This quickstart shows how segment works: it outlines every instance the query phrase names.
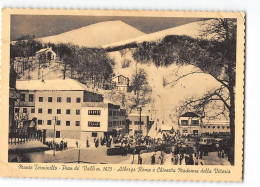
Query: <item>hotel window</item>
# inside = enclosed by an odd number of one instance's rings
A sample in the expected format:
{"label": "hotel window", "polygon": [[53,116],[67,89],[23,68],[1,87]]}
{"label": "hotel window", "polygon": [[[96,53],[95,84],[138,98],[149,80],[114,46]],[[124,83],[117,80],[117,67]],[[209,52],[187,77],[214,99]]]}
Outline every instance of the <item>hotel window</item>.
{"label": "hotel window", "polygon": [[181,120],[181,125],[184,126],[188,126],[188,120]]}
{"label": "hotel window", "polygon": [[19,113],[19,108],[15,108],[15,113]]}
{"label": "hotel window", "polygon": [[81,102],[81,98],[76,98],[76,102],[79,103]]}
{"label": "hotel window", "polygon": [[109,111],[109,116],[112,116],[112,111]]}
{"label": "hotel window", "polygon": [[76,111],[76,115],[80,115],[80,110],[78,108]]}
{"label": "hotel window", "polygon": [[96,132],[92,132],[92,137],[97,137],[97,133]]}
{"label": "hotel window", "polygon": [[42,108],[38,108],[38,113],[42,113]]}
{"label": "hotel window", "polygon": [[109,122],[108,127],[112,127],[112,122]]}
{"label": "hotel window", "polygon": [[66,112],[66,114],[70,114],[70,109],[67,109]]}
{"label": "hotel window", "polygon": [[67,103],[71,103],[71,97],[67,97]]}
{"label": "hotel window", "polygon": [[61,114],[61,109],[57,109],[57,114]]}
{"label": "hotel window", "polygon": [[215,126],[213,126],[213,129],[215,129]]}
{"label": "hotel window", "polygon": [[101,111],[99,110],[88,110],[88,115],[100,115],[101,113]]}
{"label": "hotel window", "polygon": [[52,121],[53,120],[47,120],[47,125],[51,125]]}
{"label": "hotel window", "polygon": [[70,121],[66,121],[66,126],[70,126]]}
{"label": "hotel window", "polygon": [[226,128],[224,127],[226,126],[222,126],[222,129]]}
{"label": "hotel window", "polygon": [[199,126],[199,120],[191,120],[191,126]]}
{"label": "hotel window", "polygon": [[23,108],[23,113],[27,113],[27,108]]}
{"label": "hotel window", "polygon": [[31,108],[31,113],[35,113],[35,108]]}
{"label": "hotel window", "polygon": [[52,97],[48,97],[48,102],[52,102]]}
{"label": "hotel window", "polygon": [[75,126],[80,126],[80,121],[76,121],[75,124]]}
{"label": "hotel window", "polygon": [[22,100],[20,101],[25,101],[25,94],[21,94],[20,99]]}
{"label": "hotel window", "polygon": [[89,121],[88,123],[88,127],[100,127],[100,122]]}
{"label": "hotel window", "polygon": [[33,102],[34,100],[34,95],[33,94],[29,94],[29,102]]}
{"label": "hotel window", "polygon": [[203,128],[206,128],[206,126],[203,126]]}
{"label": "hotel window", "polygon": [[210,128],[210,126],[207,127]]}
{"label": "hotel window", "polygon": [[113,116],[116,116],[116,111],[113,111]]}
{"label": "hotel window", "polygon": [[129,121],[129,125],[132,125],[132,121]]}
{"label": "hotel window", "polygon": [[39,102],[43,102],[43,97],[39,97]]}
{"label": "hotel window", "polygon": [[43,125],[43,120],[38,120],[38,125]]}
{"label": "hotel window", "polygon": [[61,121],[59,120],[57,120],[56,125],[60,125],[61,123]]}
{"label": "hotel window", "polygon": [[52,109],[48,109],[48,114],[52,114]]}
{"label": "hotel window", "polygon": [[231,127],[227,126],[227,130],[228,129]]}
{"label": "hotel window", "polygon": [[62,98],[61,97],[57,97],[57,102],[60,103],[62,102]]}
{"label": "hotel window", "polygon": [[216,127],[219,129],[220,129],[220,126]]}

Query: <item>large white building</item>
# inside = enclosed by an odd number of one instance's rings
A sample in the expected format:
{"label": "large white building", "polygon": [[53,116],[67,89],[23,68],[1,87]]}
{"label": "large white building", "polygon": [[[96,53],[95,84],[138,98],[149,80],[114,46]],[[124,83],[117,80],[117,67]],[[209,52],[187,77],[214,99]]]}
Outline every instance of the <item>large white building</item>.
{"label": "large white building", "polygon": [[88,91],[88,88],[84,85],[75,80],[71,79],[67,79],[63,80],[48,80],[42,81],[38,80],[20,81],[16,81],[16,87],[20,94],[20,98],[15,104],[15,120],[19,120],[19,116],[26,116],[27,114],[29,120],[35,117],[37,118],[37,129],[47,129],[47,137],[53,137],[54,129],[54,124],[56,129],[55,134],[57,138],[61,137],[80,139],[81,133],[81,126],[82,104],[88,102],[103,102],[103,96],[99,94]]}

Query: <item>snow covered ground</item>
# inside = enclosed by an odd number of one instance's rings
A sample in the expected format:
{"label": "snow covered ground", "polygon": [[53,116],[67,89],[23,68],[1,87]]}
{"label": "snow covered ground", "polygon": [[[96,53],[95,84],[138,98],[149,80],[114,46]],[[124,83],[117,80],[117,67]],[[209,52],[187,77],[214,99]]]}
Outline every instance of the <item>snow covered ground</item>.
{"label": "snow covered ground", "polygon": [[90,47],[99,47],[113,43],[144,35],[144,33],[133,27],[119,20],[117,21],[111,21],[101,22],[84,27],[63,33],[57,35],[40,38],[38,39],[46,43],[50,42],[55,43],[70,43],[81,46]]}

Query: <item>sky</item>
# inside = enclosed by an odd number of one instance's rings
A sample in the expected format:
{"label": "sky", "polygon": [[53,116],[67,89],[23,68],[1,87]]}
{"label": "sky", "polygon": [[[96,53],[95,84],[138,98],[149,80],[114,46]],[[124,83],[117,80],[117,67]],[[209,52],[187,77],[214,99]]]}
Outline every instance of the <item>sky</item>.
{"label": "sky", "polygon": [[11,40],[15,40],[23,36],[28,35],[33,35],[37,38],[48,36],[55,35],[82,27],[86,26],[100,22],[109,21],[120,20],[128,24],[145,33],[151,33],[185,24],[192,22],[202,20],[199,18],[188,18],[158,17],[129,17],[107,16],[78,16],[56,15],[11,15]]}

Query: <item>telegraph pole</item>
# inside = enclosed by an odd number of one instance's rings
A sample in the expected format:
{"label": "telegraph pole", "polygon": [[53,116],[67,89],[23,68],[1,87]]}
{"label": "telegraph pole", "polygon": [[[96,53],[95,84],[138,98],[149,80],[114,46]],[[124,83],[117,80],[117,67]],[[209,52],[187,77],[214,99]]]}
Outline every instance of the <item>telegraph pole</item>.
{"label": "telegraph pole", "polygon": [[140,132],[142,129],[142,121],[141,116],[142,108],[140,107],[141,108],[137,109],[140,113],[139,123],[140,127]]}
{"label": "telegraph pole", "polygon": [[[54,144],[55,146],[55,142],[56,128],[55,130],[56,126],[57,118],[59,117],[55,116],[53,117],[54,121],[54,127],[53,140],[53,146]],[[56,147],[54,146],[53,147],[53,156],[55,156],[55,151]]]}

